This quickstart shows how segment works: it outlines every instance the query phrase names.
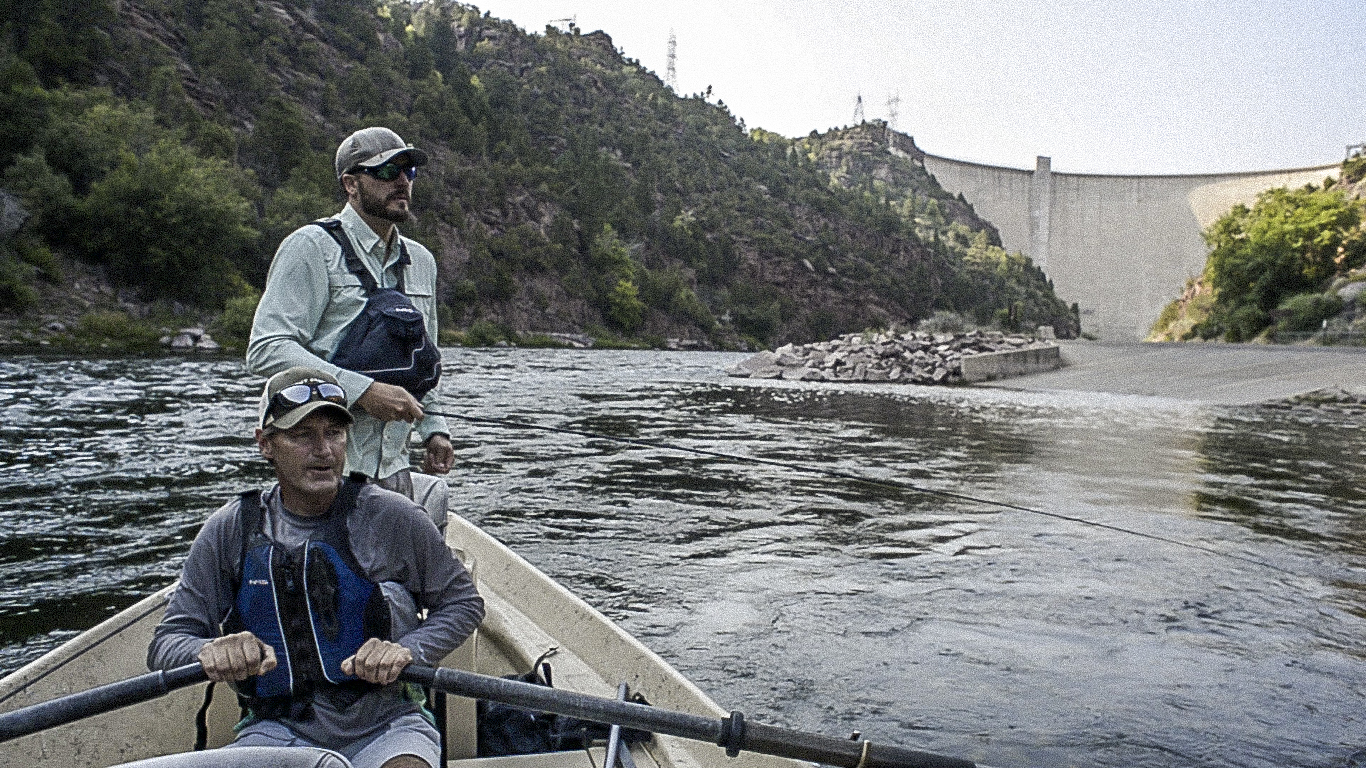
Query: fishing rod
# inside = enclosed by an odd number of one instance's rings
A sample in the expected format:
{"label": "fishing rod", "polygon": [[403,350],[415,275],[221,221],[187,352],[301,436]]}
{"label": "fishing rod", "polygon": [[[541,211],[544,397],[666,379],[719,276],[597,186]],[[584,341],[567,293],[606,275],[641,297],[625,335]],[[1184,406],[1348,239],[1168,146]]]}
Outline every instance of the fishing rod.
{"label": "fishing rod", "polygon": [[976,503],[1061,520],[1147,539],[1240,561],[1293,576],[1301,574],[1264,561],[1198,544],[1079,517],[961,493],[932,488],[898,480],[876,478],[836,469],[760,457],[746,456],[646,439],[622,437],[589,431],[513,420],[430,410],[423,410],[426,414],[456,419],[477,424],[493,425],[579,436],[662,450],[677,451],[747,463],[772,466],[802,472],[853,481],[886,489],[911,492]]}

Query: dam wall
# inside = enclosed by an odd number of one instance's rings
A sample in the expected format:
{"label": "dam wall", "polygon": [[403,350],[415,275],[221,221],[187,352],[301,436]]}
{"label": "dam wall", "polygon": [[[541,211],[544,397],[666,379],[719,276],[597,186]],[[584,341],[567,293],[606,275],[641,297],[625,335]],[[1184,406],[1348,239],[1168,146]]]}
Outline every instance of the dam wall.
{"label": "dam wall", "polygon": [[1034,170],[984,165],[925,154],[901,133],[888,143],[897,151],[920,160],[946,191],[962,194],[979,214],[998,228],[1006,251],[1021,251],[1043,269],[1064,302],[1079,304],[1082,332],[1107,341],[1143,340],[1165,305],[1180,295],[1188,278],[1199,275],[1208,255],[1201,231],[1240,202],[1251,206],[1259,192],[1276,187],[1297,187],[1337,177],[1340,167],[1336,164],[1297,169],[1242,173],[1181,175],[1114,175],[1053,173],[1050,158],[1039,156]]}

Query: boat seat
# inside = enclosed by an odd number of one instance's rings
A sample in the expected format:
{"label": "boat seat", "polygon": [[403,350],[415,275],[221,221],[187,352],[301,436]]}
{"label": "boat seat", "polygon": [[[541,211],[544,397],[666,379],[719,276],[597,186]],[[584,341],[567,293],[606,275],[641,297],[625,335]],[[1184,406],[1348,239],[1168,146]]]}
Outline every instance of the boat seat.
{"label": "boat seat", "polygon": [[217,749],[169,755],[120,764],[110,768],[351,768],[351,763],[342,756],[332,751],[309,747],[239,747],[228,749]]}

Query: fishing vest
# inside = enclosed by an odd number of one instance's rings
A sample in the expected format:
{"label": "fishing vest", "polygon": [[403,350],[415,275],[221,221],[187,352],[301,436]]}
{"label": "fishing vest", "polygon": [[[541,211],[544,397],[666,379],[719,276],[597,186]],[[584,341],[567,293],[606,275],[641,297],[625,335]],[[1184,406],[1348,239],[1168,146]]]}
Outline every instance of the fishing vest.
{"label": "fishing vest", "polygon": [[439,383],[441,372],[441,353],[427,333],[423,316],[404,292],[404,273],[411,260],[401,236],[399,240],[398,282],[396,288],[380,288],[355,251],[339,220],[329,219],[311,223],[324,229],[340,245],[348,271],[359,279],[367,297],[365,308],[347,328],[330,362],[342,368],[363,374],[377,381],[402,387],[419,400]]}
{"label": "fishing vest", "polygon": [[340,662],[353,655],[369,637],[390,640],[390,614],[380,586],[366,578],[351,549],[346,521],[364,484],[364,476],[353,475],[343,483],[324,520],[307,541],[293,549],[276,544],[264,531],[265,516],[259,490],[242,493],[239,515],[243,539],[239,582],[235,584],[235,604],[223,626],[224,634],[248,630],[275,650],[277,668],[238,684],[238,692],[247,699],[252,710],[264,716],[307,719],[308,703],[319,686],[334,686],[349,693],[353,700],[378,687],[341,672]]}

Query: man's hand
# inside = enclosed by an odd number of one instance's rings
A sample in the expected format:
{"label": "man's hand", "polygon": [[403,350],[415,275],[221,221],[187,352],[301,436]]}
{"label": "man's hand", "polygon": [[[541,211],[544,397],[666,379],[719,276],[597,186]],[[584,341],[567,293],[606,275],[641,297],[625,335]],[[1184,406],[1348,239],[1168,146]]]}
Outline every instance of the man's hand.
{"label": "man's hand", "polygon": [[454,458],[454,450],[450,441],[445,435],[437,433],[430,436],[426,443],[426,452],[423,462],[423,472],[430,474],[447,474],[452,466]]}
{"label": "man's hand", "polygon": [[356,401],[355,405],[379,420],[386,421],[407,421],[412,422],[422,418],[423,412],[420,404],[409,392],[400,387],[375,381],[365,390]]}
{"label": "man's hand", "polygon": [[414,660],[410,650],[397,643],[370,638],[358,649],[356,654],[343,660],[340,664],[342,672],[349,675],[354,675],[364,681],[381,685],[387,685],[397,680],[400,672]]}
{"label": "man's hand", "polygon": [[277,666],[277,660],[272,647],[260,640],[250,632],[245,631],[214,639],[202,647],[198,657],[208,678],[216,682],[240,681],[252,676],[269,672]]}

